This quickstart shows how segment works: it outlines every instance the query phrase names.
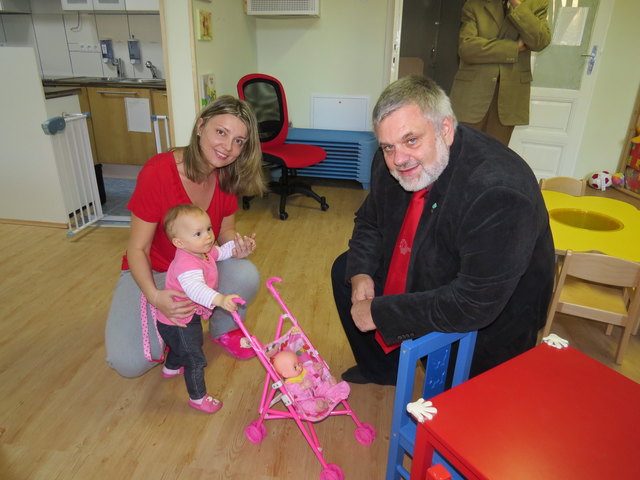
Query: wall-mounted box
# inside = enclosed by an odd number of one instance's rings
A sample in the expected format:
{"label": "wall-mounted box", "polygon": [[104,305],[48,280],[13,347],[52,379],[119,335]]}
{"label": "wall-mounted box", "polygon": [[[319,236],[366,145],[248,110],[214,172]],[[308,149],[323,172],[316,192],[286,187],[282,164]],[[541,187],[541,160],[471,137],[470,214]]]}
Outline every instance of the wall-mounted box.
{"label": "wall-mounted box", "polygon": [[319,16],[319,0],[245,0],[245,10],[248,15],[267,16]]}

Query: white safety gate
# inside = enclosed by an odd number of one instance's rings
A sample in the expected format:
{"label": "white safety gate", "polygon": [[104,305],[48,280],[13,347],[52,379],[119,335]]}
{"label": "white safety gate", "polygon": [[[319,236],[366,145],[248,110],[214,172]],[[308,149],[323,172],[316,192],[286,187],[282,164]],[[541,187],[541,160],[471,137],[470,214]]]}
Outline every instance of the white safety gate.
{"label": "white safety gate", "polygon": [[85,228],[99,221],[104,216],[102,208],[90,143],[86,119],[89,114],[66,114],[61,117],[54,117],[42,123],[42,127],[45,133],[52,136],[56,162],[60,180],[66,211],[68,215],[68,224],[69,230],[66,236],[71,236]]}
{"label": "white safety gate", "polygon": [[[167,116],[161,115],[152,115],[151,118],[153,125],[156,144],[156,149],[157,153],[165,152],[171,147],[170,143],[169,124],[169,120]],[[164,125],[165,140],[163,146],[162,138],[159,129],[159,121],[163,121]]]}

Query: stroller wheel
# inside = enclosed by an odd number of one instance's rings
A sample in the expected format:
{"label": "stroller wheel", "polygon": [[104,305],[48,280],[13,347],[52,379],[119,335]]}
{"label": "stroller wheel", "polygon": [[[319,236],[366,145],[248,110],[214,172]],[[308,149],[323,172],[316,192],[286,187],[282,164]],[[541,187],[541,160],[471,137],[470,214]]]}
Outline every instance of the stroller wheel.
{"label": "stroller wheel", "polygon": [[245,428],[245,434],[249,441],[255,444],[259,444],[267,435],[266,427],[262,424],[258,425],[258,421],[254,421]]}
{"label": "stroller wheel", "polygon": [[357,427],[355,431],[355,437],[360,443],[364,445],[368,445],[372,444],[376,437],[376,432],[374,428],[370,424],[366,423],[362,423],[361,426]]}
{"label": "stroller wheel", "polygon": [[344,474],[342,470],[338,465],[332,464],[327,464],[327,468],[323,469],[320,475],[320,480],[344,480]]}

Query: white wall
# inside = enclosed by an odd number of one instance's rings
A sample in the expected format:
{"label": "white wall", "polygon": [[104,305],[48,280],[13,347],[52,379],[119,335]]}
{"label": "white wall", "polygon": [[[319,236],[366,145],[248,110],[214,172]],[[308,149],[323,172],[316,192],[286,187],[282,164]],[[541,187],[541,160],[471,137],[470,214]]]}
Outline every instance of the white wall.
{"label": "white wall", "polygon": [[195,40],[195,47],[198,75],[213,73],[215,76],[218,95],[227,94],[237,96],[236,82],[247,73],[253,73],[257,67],[256,25],[255,18],[246,15],[241,1],[230,2],[224,9],[212,3],[195,0],[193,3],[195,19],[198,9],[212,12],[212,27],[213,37],[212,41],[202,40]]}
{"label": "white wall", "polygon": [[187,145],[197,110],[197,86],[195,76],[195,55],[193,49],[193,31],[191,24],[190,0],[162,0],[161,10],[164,21],[164,53],[168,74],[168,93],[170,101],[170,111],[171,123],[175,138],[175,146]]}
{"label": "white wall", "polygon": [[325,0],[320,3],[320,18],[258,18],[256,22],[258,63],[258,72],[274,76],[282,82],[287,96],[289,115],[294,127],[306,127],[310,125],[311,98],[312,94],[370,96],[370,111],[385,85],[385,31],[387,23],[388,0],[353,0],[337,1]]}
{"label": "white wall", "polygon": [[640,55],[636,52],[640,42],[640,2],[636,0],[615,0],[610,27],[607,32],[606,48],[600,57],[599,72],[579,154],[574,176],[582,177],[591,172],[601,170],[616,172],[621,151],[629,148],[623,144],[631,119],[631,115],[638,90],[640,86]]}
{"label": "white wall", "polygon": [[[172,112],[172,118],[176,145],[180,146],[188,143],[196,116],[201,106],[199,100],[199,87],[202,74],[215,74],[217,95],[229,94],[237,96],[236,87],[238,79],[256,68],[256,40],[254,19],[245,15],[242,2],[228,2],[224,4],[213,4],[207,1],[189,0],[163,0],[162,4],[165,27],[165,53],[169,72],[169,84]],[[195,31],[192,25],[192,19],[197,19],[197,9],[212,11],[212,40],[197,40]]]}
{"label": "white wall", "polygon": [[2,148],[0,155],[0,218],[39,222],[66,224],[64,205],[51,137],[44,134],[40,124],[48,118],[43,91],[38,73],[36,57],[33,49],[28,47],[2,47],[0,51],[0,65],[11,65],[11,68],[3,68],[0,77],[0,119],[0,144]]}

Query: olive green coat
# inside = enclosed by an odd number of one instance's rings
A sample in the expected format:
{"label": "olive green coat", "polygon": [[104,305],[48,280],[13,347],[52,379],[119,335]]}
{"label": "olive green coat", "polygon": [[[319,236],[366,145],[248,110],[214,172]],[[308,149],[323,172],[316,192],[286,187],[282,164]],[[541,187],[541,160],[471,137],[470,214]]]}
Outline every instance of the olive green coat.
{"label": "olive green coat", "polygon": [[[468,0],[463,7],[462,11],[458,53],[460,58],[459,68],[454,80],[450,96],[454,111],[459,121],[469,123],[476,123],[481,121],[488,109],[494,94],[495,88],[499,83],[498,102],[499,119],[503,125],[525,125],[529,123],[530,86],[532,81],[531,60],[531,51],[541,51],[549,44],[551,36],[547,20],[548,0],[523,0],[519,6],[511,9],[505,17],[501,0]],[[527,47],[524,51],[518,52],[518,38],[522,38]]]}

